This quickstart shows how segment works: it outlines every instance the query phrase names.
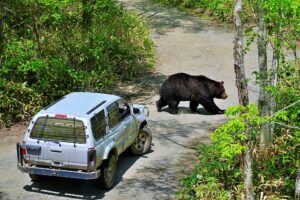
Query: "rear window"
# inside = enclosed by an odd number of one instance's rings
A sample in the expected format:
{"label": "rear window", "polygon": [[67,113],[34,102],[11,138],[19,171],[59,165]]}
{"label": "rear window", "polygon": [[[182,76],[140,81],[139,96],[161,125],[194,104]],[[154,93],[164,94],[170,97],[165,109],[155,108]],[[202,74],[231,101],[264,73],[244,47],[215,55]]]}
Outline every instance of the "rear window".
{"label": "rear window", "polygon": [[43,140],[52,140],[62,142],[68,142],[73,143],[73,142],[85,144],[86,142],[85,130],[83,122],[79,120],[73,119],[51,118],[53,117],[40,117],[35,123],[30,136],[31,138]]}

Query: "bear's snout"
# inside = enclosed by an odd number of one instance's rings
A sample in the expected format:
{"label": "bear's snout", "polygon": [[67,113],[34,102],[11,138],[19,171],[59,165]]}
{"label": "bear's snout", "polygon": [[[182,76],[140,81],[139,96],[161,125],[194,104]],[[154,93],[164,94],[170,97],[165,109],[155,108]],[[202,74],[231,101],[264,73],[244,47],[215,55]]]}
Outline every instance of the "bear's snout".
{"label": "bear's snout", "polygon": [[226,92],[223,92],[221,98],[224,99],[228,98],[228,94],[227,96]]}

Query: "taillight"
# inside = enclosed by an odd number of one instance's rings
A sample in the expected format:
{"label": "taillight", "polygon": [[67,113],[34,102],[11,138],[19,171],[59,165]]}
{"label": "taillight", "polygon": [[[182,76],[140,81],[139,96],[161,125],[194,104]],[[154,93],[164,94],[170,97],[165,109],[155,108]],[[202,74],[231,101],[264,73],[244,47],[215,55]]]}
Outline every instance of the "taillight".
{"label": "taillight", "polygon": [[27,152],[26,149],[26,143],[27,142],[23,141],[21,147],[21,152],[23,156],[25,156]]}
{"label": "taillight", "polygon": [[95,171],[96,169],[96,150],[93,146],[93,148],[89,148],[88,151],[88,164],[87,162],[88,166],[88,171],[93,170],[91,171]]}
{"label": "taillight", "polygon": [[89,162],[94,162],[94,159],[96,154],[96,150],[93,146],[93,148],[89,148],[88,150],[89,160],[88,158]]}
{"label": "taillight", "polygon": [[22,155],[25,156],[26,154],[26,148],[22,147]]}

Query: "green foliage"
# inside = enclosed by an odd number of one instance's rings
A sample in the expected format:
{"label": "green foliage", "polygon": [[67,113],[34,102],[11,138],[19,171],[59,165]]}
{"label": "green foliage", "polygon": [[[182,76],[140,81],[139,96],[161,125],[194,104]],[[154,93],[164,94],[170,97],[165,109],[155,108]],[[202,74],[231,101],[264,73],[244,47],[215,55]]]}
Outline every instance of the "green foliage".
{"label": "green foliage", "polygon": [[[294,197],[294,186],[300,159],[299,155],[300,149],[300,131],[298,130],[300,126],[300,109],[299,62],[287,62],[279,66],[278,77],[278,85],[276,89],[271,87],[267,88],[275,94],[277,101],[278,112],[272,118],[266,117],[261,117],[258,109],[255,105],[251,105],[244,107],[239,105],[231,107],[226,110],[226,115],[232,119],[217,129],[211,135],[212,145],[199,145],[199,163],[195,168],[194,173],[183,180],[184,190],[178,193],[178,199],[242,199],[243,193],[243,175],[241,167],[241,153],[246,148],[245,141],[249,141],[254,174],[253,179],[254,188],[256,194],[262,194],[264,199],[288,199]],[[276,134],[272,145],[267,149],[260,149],[260,127],[274,122],[276,122],[275,127]],[[247,129],[249,130],[249,135],[245,134]]]}
{"label": "green foliage", "polygon": [[[274,91],[276,97],[276,101],[278,105],[278,109],[281,109],[295,102],[300,100],[300,60],[296,61],[298,62],[287,62],[281,65],[280,64],[278,75],[278,85],[275,91],[273,89],[273,93]],[[292,107],[285,111],[286,115],[286,119],[283,119],[279,121],[282,122],[292,125],[300,127],[300,102]]]}
{"label": "green foliage", "polygon": [[[275,139],[273,144],[267,151],[268,153],[260,151],[253,153],[253,157],[254,161],[253,170],[255,171],[254,178],[254,185],[256,185],[256,193],[262,193],[270,199],[281,198],[285,196],[293,197],[294,195],[296,175],[297,175],[297,168],[299,164],[299,153],[300,149],[299,136],[300,132],[292,132],[282,129],[282,135],[278,135]],[[255,149],[259,149],[256,146]]]}
{"label": "green foliage", "polygon": [[259,116],[258,108],[254,105],[250,105],[246,107],[238,106],[240,105],[231,107],[226,110],[226,115],[232,118],[231,120],[217,129],[211,135],[212,145],[199,145],[199,166],[197,166],[194,174],[186,178],[183,182],[186,188],[183,192],[180,193],[179,197],[183,199],[190,199],[186,196],[198,199],[229,199],[238,197],[241,187],[240,183],[242,180],[242,174],[239,168],[240,162],[240,157],[243,151],[247,148],[244,142],[249,139],[246,131],[247,128],[252,127],[251,132],[251,137],[255,138],[259,132],[257,131],[259,123],[266,119]]}
{"label": "green foliage", "polygon": [[86,1],[86,5],[80,0],[72,1],[68,0],[60,1],[40,0],[36,1],[28,0],[24,1],[13,0],[2,2],[0,10],[4,16],[4,51],[0,52],[2,59],[0,71],[1,94],[0,115],[0,127],[21,121],[26,121],[39,109],[54,100],[77,88],[90,91],[102,91],[107,92],[116,82],[132,80],[153,66],[154,59],[154,46],[145,21],[134,14],[126,12],[115,0]]}
{"label": "green foliage", "polygon": [[[237,116],[219,128],[211,135],[212,145],[200,145],[199,150],[199,163],[192,175],[185,178],[183,182],[185,189],[178,194],[179,199],[232,199],[242,199],[243,181],[240,166],[240,156],[245,148],[246,141],[250,146],[251,155],[253,159],[254,183],[256,194],[262,194],[264,199],[287,199],[293,196],[296,171],[299,164],[299,136],[300,118],[300,62],[296,61],[287,61],[287,50],[293,53],[295,60],[297,60],[296,49],[300,39],[300,0],[294,0],[280,1],[276,0],[251,0],[243,2],[243,11],[241,15],[245,30],[246,44],[243,53],[247,53],[257,36],[257,18],[258,4],[262,5],[264,18],[267,30],[267,41],[273,49],[273,61],[279,61],[277,87],[269,86],[265,88],[276,97],[276,109],[281,111],[271,118],[261,117],[256,106],[251,105],[246,108],[239,106],[230,108],[225,112],[229,116]],[[221,20],[231,22],[233,18],[234,0],[228,0],[222,1],[218,0],[154,0],[167,5],[182,8],[186,11],[202,15],[208,15]],[[274,144],[266,152],[259,149],[260,138],[259,129],[269,123],[274,123],[275,131]],[[259,72],[254,72],[256,84],[260,82]]]}
{"label": "green foliage", "polygon": [[[229,107],[225,114],[232,119],[217,129],[211,135],[212,145],[206,145],[203,144],[199,146],[199,163],[195,168],[194,172],[183,180],[184,190],[178,193],[178,199],[243,199],[243,176],[241,154],[246,148],[250,148],[253,165],[255,194],[262,193],[266,199],[276,199],[289,198],[293,195],[299,157],[298,158],[300,147],[299,142],[300,131],[292,132],[285,128],[278,129],[280,131],[274,139],[274,143],[267,151],[263,150],[259,147],[260,127],[275,121],[279,121],[288,117],[292,111],[288,109],[279,112],[273,118],[265,117],[261,117],[258,109],[256,105],[249,105],[245,107],[239,105],[237,106]],[[247,140],[250,146],[245,146]]]}
{"label": "green foliage", "polygon": [[36,112],[41,108],[42,96],[29,87],[26,83],[18,83],[10,81],[8,82],[0,79],[0,118],[0,126],[8,126],[12,125],[16,121],[22,121],[26,120],[32,116]]}

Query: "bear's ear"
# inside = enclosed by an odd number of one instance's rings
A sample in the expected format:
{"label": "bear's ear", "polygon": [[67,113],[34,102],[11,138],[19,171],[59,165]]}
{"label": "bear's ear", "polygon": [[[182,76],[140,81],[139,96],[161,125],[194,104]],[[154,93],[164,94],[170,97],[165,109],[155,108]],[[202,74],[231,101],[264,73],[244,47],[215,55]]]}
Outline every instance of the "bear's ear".
{"label": "bear's ear", "polygon": [[219,82],[223,85],[224,85],[224,81]]}

